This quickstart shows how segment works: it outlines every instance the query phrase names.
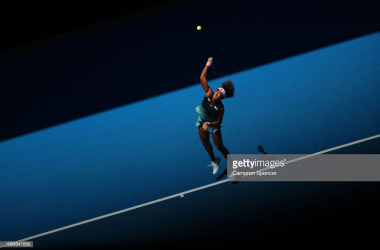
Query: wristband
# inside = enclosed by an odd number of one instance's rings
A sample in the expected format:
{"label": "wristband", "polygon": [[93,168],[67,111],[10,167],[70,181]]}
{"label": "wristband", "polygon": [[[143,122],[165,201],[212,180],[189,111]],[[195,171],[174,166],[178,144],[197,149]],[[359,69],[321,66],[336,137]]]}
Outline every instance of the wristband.
{"label": "wristband", "polygon": [[210,125],[210,122],[206,122],[207,125]]}
{"label": "wristband", "polygon": [[210,63],[209,61],[205,64],[210,67],[211,65],[211,61]]}

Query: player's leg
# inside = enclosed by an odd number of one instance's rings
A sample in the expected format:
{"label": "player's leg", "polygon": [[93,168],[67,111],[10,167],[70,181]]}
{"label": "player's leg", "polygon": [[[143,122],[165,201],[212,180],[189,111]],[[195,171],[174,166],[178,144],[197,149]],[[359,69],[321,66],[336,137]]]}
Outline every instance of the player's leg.
{"label": "player's leg", "polygon": [[212,145],[211,146],[209,135],[210,133],[207,131],[203,131],[200,126],[200,128],[198,128],[199,136],[202,142],[203,147],[204,146],[210,157],[211,161],[214,161],[215,159],[215,158]]}
{"label": "player's leg", "polygon": [[214,133],[212,133],[213,140],[216,147],[223,155],[227,161],[227,154],[229,154],[229,152],[225,146],[224,146],[222,138],[221,130],[219,129]]}

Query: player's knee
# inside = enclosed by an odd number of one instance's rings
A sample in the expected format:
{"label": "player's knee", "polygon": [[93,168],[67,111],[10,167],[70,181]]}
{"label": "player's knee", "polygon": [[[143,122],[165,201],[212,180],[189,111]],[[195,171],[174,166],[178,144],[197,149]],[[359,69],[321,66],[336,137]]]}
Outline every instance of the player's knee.
{"label": "player's knee", "polygon": [[212,144],[210,142],[206,140],[202,140],[202,145],[206,147],[210,146]]}

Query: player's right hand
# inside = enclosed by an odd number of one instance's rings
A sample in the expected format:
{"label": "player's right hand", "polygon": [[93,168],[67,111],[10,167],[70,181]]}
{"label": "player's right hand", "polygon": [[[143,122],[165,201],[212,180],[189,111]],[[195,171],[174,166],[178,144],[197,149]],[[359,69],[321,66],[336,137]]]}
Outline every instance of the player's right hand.
{"label": "player's right hand", "polygon": [[207,123],[203,123],[202,129],[203,131],[207,131],[208,126]]}
{"label": "player's right hand", "polygon": [[212,63],[213,62],[213,58],[211,56],[210,58],[209,56],[208,61]]}

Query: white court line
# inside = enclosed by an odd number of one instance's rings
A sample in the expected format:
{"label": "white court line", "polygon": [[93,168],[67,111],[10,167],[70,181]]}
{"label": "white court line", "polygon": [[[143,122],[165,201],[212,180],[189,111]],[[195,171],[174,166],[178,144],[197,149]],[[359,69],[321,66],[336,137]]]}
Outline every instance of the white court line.
{"label": "white court line", "polygon": [[[377,135],[360,140],[346,144],[332,148],[325,150],[312,154],[297,158],[286,162],[285,164],[287,164],[305,159],[318,155],[328,152],[332,151],[345,147],[356,144],[362,142],[380,137],[380,133],[379,135]],[[267,167],[259,170],[256,172],[259,172],[271,169],[272,168]],[[243,177],[245,177],[244,175]]]}
{"label": "white court line", "polygon": [[[84,224],[94,221],[122,213],[129,211],[156,203],[177,197],[184,197],[184,194],[186,194],[207,188],[227,182],[234,181],[231,179],[225,179],[227,180],[220,181],[183,192],[173,195],[169,196],[149,202],[122,210],[87,220],[67,226],[43,233],[19,240],[17,241],[26,241],[46,235],[56,232]],[[338,149],[373,139],[380,137],[380,133],[379,135],[377,135],[353,142],[336,147],[325,150],[306,156],[295,159],[289,162],[288,163],[300,160],[318,155]],[[1,249],[4,246],[0,246]],[[263,171],[263,169],[259,171]]]}

